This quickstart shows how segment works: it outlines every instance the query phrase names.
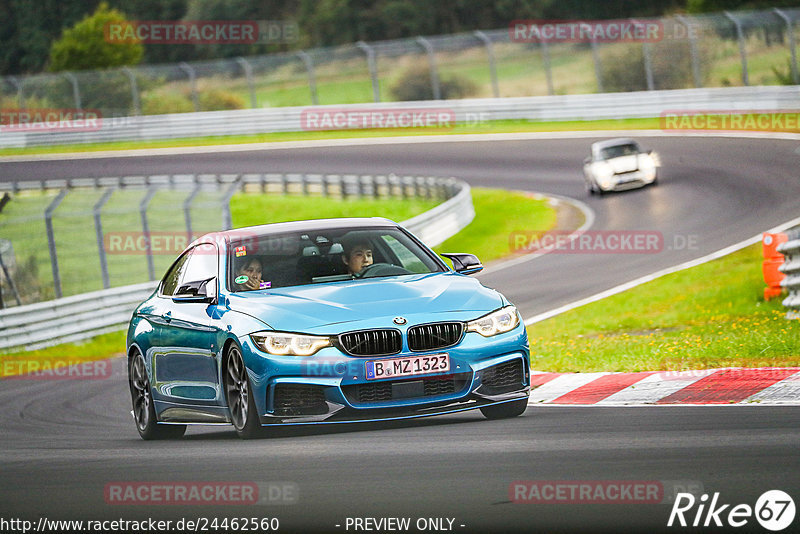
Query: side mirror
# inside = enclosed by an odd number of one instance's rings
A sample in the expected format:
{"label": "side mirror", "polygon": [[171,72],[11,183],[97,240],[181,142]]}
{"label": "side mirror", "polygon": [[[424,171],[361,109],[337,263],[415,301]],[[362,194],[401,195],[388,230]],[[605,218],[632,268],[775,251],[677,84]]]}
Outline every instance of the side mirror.
{"label": "side mirror", "polygon": [[460,253],[443,253],[441,255],[451,260],[453,264],[453,269],[458,273],[467,275],[476,273],[483,270],[483,266],[478,258],[474,254]]}
{"label": "side mirror", "polygon": [[204,280],[189,282],[180,286],[178,290],[172,297],[173,302],[179,303],[183,302],[206,303],[216,303],[216,277],[212,277]]}

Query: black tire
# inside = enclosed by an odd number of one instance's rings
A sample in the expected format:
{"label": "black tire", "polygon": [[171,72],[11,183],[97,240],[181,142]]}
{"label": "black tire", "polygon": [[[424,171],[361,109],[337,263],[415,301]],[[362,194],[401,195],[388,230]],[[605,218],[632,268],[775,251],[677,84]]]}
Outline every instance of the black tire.
{"label": "black tire", "polygon": [[588,181],[585,184],[586,189],[589,195],[591,196],[595,195],[596,192],[594,184]]}
{"label": "black tire", "polygon": [[142,439],[146,440],[169,439],[177,439],[183,436],[186,429],[186,425],[159,424],[154,408],[152,392],[143,357],[137,350],[129,360],[129,385],[131,393],[133,413],[137,430]]}
{"label": "black tire", "polygon": [[480,408],[483,415],[488,419],[501,419],[515,417],[524,413],[528,405],[528,397],[515,401],[492,405]]}
{"label": "black tire", "polygon": [[246,368],[240,350],[235,344],[231,344],[226,352],[224,382],[225,396],[229,409],[231,421],[238,436],[243,439],[251,439],[262,435],[262,430]]}

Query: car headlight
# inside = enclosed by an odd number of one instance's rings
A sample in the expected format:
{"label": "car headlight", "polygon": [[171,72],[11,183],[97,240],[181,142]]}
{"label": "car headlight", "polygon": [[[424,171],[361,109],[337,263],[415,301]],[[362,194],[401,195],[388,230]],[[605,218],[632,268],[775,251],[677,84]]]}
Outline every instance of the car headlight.
{"label": "car headlight", "polygon": [[644,173],[649,175],[655,172],[656,166],[654,159],[650,155],[646,154],[640,154],[638,158],[638,163],[639,167]]}
{"label": "car headlight", "polygon": [[311,356],[323,348],[331,345],[330,338],[326,337],[287,333],[262,331],[250,334],[251,339],[259,349],[273,355],[306,356]]}
{"label": "car headlight", "polygon": [[614,175],[614,171],[612,167],[609,163],[605,162],[598,162],[594,164],[593,172],[596,178],[603,182],[607,182]]}
{"label": "car headlight", "polygon": [[485,337],[489,337],[512,330],[519,324],[519,319],[517,311],[514,306],[507,306],[467,323],[467,332],[476,332]]}

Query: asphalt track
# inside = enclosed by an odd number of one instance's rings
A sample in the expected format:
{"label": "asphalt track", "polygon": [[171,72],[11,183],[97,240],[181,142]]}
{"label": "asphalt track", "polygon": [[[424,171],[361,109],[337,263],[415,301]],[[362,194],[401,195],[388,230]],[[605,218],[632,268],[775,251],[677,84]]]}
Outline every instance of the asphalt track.
{"label": "asphalt track", "polygon": [[[800,499],[800,413],[796,407],[739,406],[705,407],[531,407],[521,419],[489,422],[476,412],[405,423],[281,430],[270,439],[241,443],[228,428],[191,428],[182,442],[140,442],[130,419],[124,368],[116,361],[114,375],[104,380],[4,381],[0,384],[0,491],[0,517],[66,519],[181,517],[279,517],[282,532],[321,530],[346,533],[346,517],[455,517],[454,532],[542,531],[553,532],[692,531],[688,528],[666,528],[669,504],[538,504],[509,502],[509,486],[516,480],[665,481],[691,482],[709,494],[720,492],[720,502],[753,505],[764,490],[780,489]],[[660,186],[592,199],[583,192],[579,165],[594,138],[384,144],[378,147],[356,146],[61,161],[0,162],[0,181],[49,178],[172,173],[303,172],[340,172],[453,175],[479,186],[539,191],[580,198],[595,212],[594,230],[617,231],[644,230],[662,232],[664,249],[654,254],[551,254],[483,276],[481,281],[506,293],[526,317],[723,248],[799,216],[798,140],[663,136],[641,139],[661,155],[663,170]],[[292,482],[299,488],[299,503],[289,505],[211,506],[148,506],[106,505],[103,490],[107,483],[185,481]],[[765,532],[753,518],[739,531]]]}

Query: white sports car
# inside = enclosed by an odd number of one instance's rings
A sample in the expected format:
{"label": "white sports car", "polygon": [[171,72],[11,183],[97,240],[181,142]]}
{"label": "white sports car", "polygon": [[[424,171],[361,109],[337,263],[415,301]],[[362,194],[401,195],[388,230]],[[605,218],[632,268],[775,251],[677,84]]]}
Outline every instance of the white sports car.
{"label": "white sports car", "polygon": [[657,154],[650,150],[644,151],[637,142],[628,137],[594,142],[591,147],[591,155],[585,159],[583,169],[587,191],[591,194],[625,190],[657,183],[660,161]]}

